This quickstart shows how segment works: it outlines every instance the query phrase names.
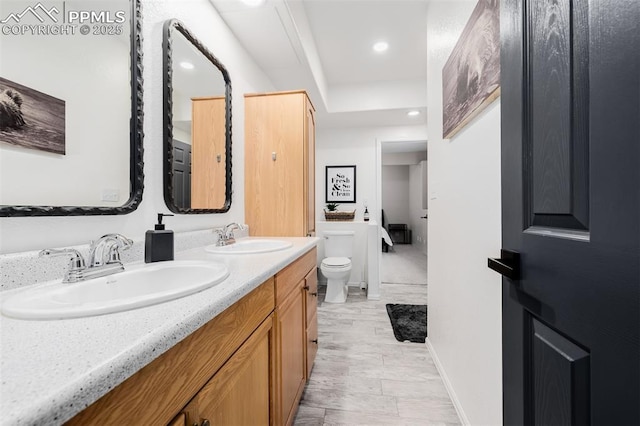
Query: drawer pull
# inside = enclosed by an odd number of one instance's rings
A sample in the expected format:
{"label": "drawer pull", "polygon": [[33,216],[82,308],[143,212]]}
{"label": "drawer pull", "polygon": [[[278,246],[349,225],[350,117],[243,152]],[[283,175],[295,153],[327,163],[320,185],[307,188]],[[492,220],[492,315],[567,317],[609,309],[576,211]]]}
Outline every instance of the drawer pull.
{"label": "drawer pull", "polygon": [[311,296],[313,296],[317,297],[318,295],[318,293],[316,292],[310,293]]}
{"label": "drawer pull", "polygon": [[317,346],[318,342],[318,339],[314,339],[312,340],[311,341],[311,342],[316,344]]}
{"label": "drawer pull", "polygon": [[210,426],[210,421],[208,419],[204,419],[201,424],[201,426]]}
{"label": "drawer pull", "polygon": [[305,286],[302,288],[306,291],[307,291],[311,288],[309,286]]}

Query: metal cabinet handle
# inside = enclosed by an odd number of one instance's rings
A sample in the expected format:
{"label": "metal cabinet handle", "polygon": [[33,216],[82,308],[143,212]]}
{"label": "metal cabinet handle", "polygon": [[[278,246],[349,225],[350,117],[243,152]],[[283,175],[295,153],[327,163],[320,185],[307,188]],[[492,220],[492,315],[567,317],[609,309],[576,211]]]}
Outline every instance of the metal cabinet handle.
{"label": "metal cabinet handle", "polygon": [[488,267],[493,270],[512,280],[520,280],[520,254],[514,251],[503,249],[501,249],[501,257],[497,259],[492,258],[488,258]]}
{"label": "metal cabinet handle", "polygon": [[310,341],[313,343],[318,344],[318,339],[314,339]]}
{"label": "metal cabinet handle", "polygon": [[302,288],[306,291],[307,291],[311,288],[309,286],[305,286]]}
{"label": "metal cabinet handle", "polygon": [[310,293],[311,296],[313,296],[317,297],[318,295],[318,293],[316,292]]}
{"label": "metal cabinet handle", "polygon": [[210,421],[208,419],[204,419],[201,424],[201,426],[210,426]]}

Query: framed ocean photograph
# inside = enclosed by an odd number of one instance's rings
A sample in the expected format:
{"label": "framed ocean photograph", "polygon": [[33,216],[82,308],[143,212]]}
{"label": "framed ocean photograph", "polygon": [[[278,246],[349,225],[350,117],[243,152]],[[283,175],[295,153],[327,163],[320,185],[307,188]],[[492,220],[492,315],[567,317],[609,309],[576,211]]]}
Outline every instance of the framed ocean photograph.
{"label": "framed ocean photograph", "polygon": [[40,150],[65,155],[65,101],[12,81],[0,77],[0,142],[31,149]]}
{"label": "framed ocean photograph", "polygon": [[443,138],[447,139],[453,137],[457,133],[485,108],[500,95],[500,49],[499,0],[479,0],[457,43],[443,68]]}

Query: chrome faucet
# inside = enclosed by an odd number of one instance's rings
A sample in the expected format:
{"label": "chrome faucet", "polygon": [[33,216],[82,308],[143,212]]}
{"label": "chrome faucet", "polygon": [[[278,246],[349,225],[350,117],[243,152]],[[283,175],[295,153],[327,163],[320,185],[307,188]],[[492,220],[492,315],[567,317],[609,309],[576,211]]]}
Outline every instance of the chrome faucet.
{"label": "chrome faucet", "polygon": [[90,261],[88,267],[81,253],[74,249],[45,249],[40,252],[38,256],[50,256],[71,255],[69,266],[63,278],[62,282],[67,283],[73,283],[114,274],[124,270],[124,266],[120,259],[119,249],[127,249],[132,246],[133,241],[119,234],[108,234],[103,236],[91,244],[89,256]]}
{"label": "chrome faucet", "polygon": [[223,227],[214,229],[218,236],[217,246],[223,246],[233,244],[236,242],[235,237],[233,233],[234,229],[243,230],[245,229],[244,226],[240,225],[234,222]]}
{"label": "chrome faucet", "polygon": [[106,234],[91,244],[89,268],[96,268],[116,264],[122,266],[120,258],[119,249],[129,249],[134,242],[120,234]]}

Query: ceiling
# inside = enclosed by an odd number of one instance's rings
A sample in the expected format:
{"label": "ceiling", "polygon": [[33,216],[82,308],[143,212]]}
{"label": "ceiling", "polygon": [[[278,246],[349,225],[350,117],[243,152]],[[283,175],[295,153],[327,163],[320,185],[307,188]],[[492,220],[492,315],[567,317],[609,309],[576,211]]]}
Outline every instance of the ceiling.
{"label": "ceiling", "polygon": [[[239,0],[210,0],[235,35],[273,83],[277,90],[307,90],[317,111],[317,128],[388,126],[426,124],[426,65],[427,48],[426,44],[427,0],[267,0],[259,7],[249,7]],[[378,53],[373,50],[373,43],[384,40],[390,45],[386,52]],[[407,116],[409,110],[420,110],[419,116]]]}

